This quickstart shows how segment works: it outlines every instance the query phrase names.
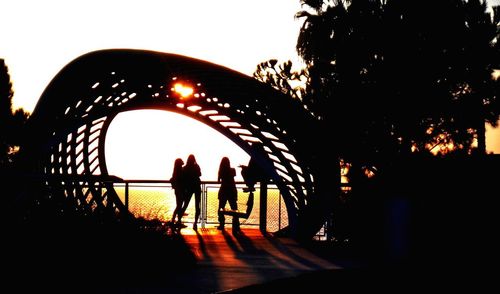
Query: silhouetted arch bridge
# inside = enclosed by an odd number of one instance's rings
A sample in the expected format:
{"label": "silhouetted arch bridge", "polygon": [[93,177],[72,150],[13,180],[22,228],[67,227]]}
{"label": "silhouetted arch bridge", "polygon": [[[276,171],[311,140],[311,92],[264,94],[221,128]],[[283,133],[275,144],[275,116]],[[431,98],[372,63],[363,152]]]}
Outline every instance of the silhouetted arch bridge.
{"label": "silhouetted arch bridge", "polygon": [[[29,121],[32,133],[27,144],[23,148],[36,164],[36,170],[51,180],[46,181],[48,198],[67,202],[77,211],[87,215],[111,210],[117,218],[131,217],[111,184],[104,180],[108,174],[104,149],[106,133],[113,118],[121,112],[142,109],[166,110],[182,114],[208,125],[227,137],[256,159],[272,181],[279,189],[287,209],[290,231],[295,237],[310,238],[321,228],[331,208],[332,200],[339,191],[339,177],[338,162],[334,146],[327,144],[322,136],[328,136],[327,130],[305,110],[302,104],[247,76],[224,67],[184,56],[150,51],[118,49],[92,52],[77,58],[61,70],[44,91]],[[182,99],[173,88],[173,84],[180,81],[189,84],[194,90],[192,99]],[[263,155],[250,148],[254,142],[261,142],[265,145]],[[80,180],[70,181],[64,178],[76,178]]]}

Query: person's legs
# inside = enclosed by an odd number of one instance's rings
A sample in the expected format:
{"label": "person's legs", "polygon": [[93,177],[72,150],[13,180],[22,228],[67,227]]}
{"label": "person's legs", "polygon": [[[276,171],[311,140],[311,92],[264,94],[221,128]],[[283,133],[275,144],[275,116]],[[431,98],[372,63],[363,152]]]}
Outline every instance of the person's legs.
{"label": "person's legs", "polygon": [[[232,225],[232,229],[233,233],[241,231],[240,230],[240,226],[239,219],[237,216],[233,216]],[[229,199],[229,203],[232,210],[236,210],[238,209],[237,204],[237,199],[235,198],[231,198],[233,199]]]}
{"label": "person's legs", "polygon": [[198,221],[201,211],[201,190],[199,189],[194,193],[195,195],[195,217],[193,227],[194,230],[197,230],[197,225]]}
{"label": "person's legs", "polygon": [[176,205],[175,209],[173,213],[171,222],[174,223],[176,215],[179,223],[181,222],[182,214],[179,212],[182,210],[183,200],[183,196],[180,191],[175,190],[176,204]]}
{"label": "person's legs", "polygon": [[187,190],[186,190],[183,198],[181,209],[178,213],[180,216],[181,217],[184,215],[186,210],[189,205],[190,201],[192,197],[193,191]]}
{"label": "person's legs", "polygon": [[217,228],[221,230],[224,228],[225,222],[225,217],[223,213],[220,211],[224,209],[227,201],[227,199],[219,199],[218,213],[218,217],[219,225]]}

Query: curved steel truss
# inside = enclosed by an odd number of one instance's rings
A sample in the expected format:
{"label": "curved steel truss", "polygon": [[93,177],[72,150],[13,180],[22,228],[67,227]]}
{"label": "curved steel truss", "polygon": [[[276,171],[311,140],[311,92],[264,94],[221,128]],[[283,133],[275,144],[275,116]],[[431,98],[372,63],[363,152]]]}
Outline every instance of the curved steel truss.
{"label": "curved steel truss", "polygon": [[[314,204],[321,207],[330,196],[323,192],[332,189],[320,188],[318,179],[322,168],[326,163],[320,150],[326,150],[315,135],[317,123],[303,108],[301,104],[262,84],[251,78],[226,68],[199,60],[177,55],[156,52],[135,50],[104,50],[87,54],[70,63],[54,78],[45,91],[30,119],[33,140],[26,146],[37,160],[40,172],[48,176],[84,176],[81,181],[73,182],[59,180],[60,184],[54,193],[73,204],[76,209],[88,213],[105,210],[120,214],[127,212],[113,188],[100,178],[108,174],[105,157],[104,144],[107,129],[113,118],[120,112],[141,109],[156,109],[172,111],[188,116],[210,126],[226,136],[250,154],[255,157],[281,191],[288,211],[290,228],[301,231],[306,221],[316,227],[303,231],[314,232],[325,216],[320,209],[301,217],[301,212]],[[263,142],[264,152],[258,154],[250,147],[256,142]],[[179,84],[192,93],[186,99],[178,88]],[[311,217],[319,220],[310,223]]]}

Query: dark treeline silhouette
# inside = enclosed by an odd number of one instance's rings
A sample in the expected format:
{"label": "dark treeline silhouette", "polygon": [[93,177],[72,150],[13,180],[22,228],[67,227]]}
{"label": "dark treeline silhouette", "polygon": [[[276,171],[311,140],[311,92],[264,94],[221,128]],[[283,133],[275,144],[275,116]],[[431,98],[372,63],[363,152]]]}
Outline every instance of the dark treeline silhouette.
{"label": "dark treeline silhouette", "polygon": [[[297,13],[297,17],[304,20],[297,43],[297,50],[305,64],[305,70],[293,71],[291,61],[280,64],[275,60],[260,63],[254,76],[282,91],[300,99],[315,116],[331,125],[332,133],[326,135],[333,137],[340,145],[341,157],[350,161],[358,161],[382,164],[390,156],[418,151],[425,152],[452,143],[456,151],[473,152],[475,138],[478,143],[478,152],[485,153],[485,122],[496,125],[500,113],[499,82],[492,78],[493,69],[498,68],[499,49],[496,39],[499,33],[497,26],[500,15],[489,13],[485,2],[477,0],[423,1],[393,1],[355,0],[350,1],[301,1],[305,10]],[[299,88],[293,81],[302,80],[306,84]]]}
{"label": "dark treeline silhouette", "polygon": [[[417,1],[395,0],[363,0],[341,1],[302,0],[303,10],[295,15],[303,21],[296,48],[305,66],[295,69],[290,61],[269,60],[259,64],[253,76],[295,99],[300,99],[306,109],[317,118],[320,135],[334,139],[341,164],[349,170],[347,174],[352,187],[348,193],[341,195],[333,205],[331,227],[334,237],[345,240],[371,257],[399,260],[406,258],[421,264],[431,261],[442,265],[453,260],[458,251],[477,249],[490,242],[493,228],[491,205],[499,189],[493,186],[499,172],[492,167],[498,164],[498,156],[475,156],[486,154],[485,122],[497,127],[500,116],[500,82],[494,76],[495,70],[500,69],[500,46],[497,41],[499,34],[500,9],[496,7],[489,11],[486,1],[476,0]],[[464,242],[456,243],[463,234],[481,235],[481,239],[475,243],[467,237]]]}
{"label": "dark treeline silhouette", "polygon": [[12,101],[14,94],[7,65],[3,59],[0,59],[0,171],[4,171],[6,169],[11,167],[15,159],[14,158],[23,139],[23,129],[29,115],[21,108],[17,109],[13,112],[12,105]]}

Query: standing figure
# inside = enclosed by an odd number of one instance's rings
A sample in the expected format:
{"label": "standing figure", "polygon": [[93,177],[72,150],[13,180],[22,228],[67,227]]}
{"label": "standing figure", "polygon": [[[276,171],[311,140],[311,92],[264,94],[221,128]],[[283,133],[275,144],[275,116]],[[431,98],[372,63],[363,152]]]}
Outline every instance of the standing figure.
{"label": "standing figure", "polygon": [[197,231],[197,223],[200,215],[201,209],[201,179],[200,181],[201,173],[201,169],[197,163],[194,155],[190,154],[185,165],[182,170],[183,184],[185,191],[185,201],[181,212],[184,213],[188,206],[190,201],[193,194],[195,195],[195,217],[193,225],[193,229]]}
{"label": "standing figure", "polygon": [[[223,231],[225,223],[225,218],[223,212],[227,201],[228,202],[232,210],[237,211],[237,191],[235,182],[234,178],[236,175],[235,169],[230,166],[230,161],[228,157],[223,157],[220,163],[218,174],[218,180],[221,184],[218,194],[219,203],[218,210],[218,214],[219,226],[216,228]],[[240,225],[238,216],[233,215],[232,229],[233,233],[238,233],[240,230]]]}
{"label": "standing figure", "polygon": [[[265,179],[265,173],[257,161],[254,156],[252,156],[247,166],[243,165],[239,165],[242,169],[241,174],[247,187],[244,191],[247,192],[251,192],[255,191],[255,185],[256,183]],[[252,147],[253,150],[258,153],[265,154],[265,152],[262,143],[256,142]]]}
{"label": "standing figure", "polygon": [[181,158],[177,158],[174,163],[174,167],[170,181],[171,185],[175,192],[176,203],[176,207],[173,213],[171,221],[172,224],[175,224],[175,219],[177,215],[177,225],[181,227],[182,223],[181,220],[183,215],[182,213],[182,209],[185,198],[185,192],[183,186],[182,171],[184,162]]}

